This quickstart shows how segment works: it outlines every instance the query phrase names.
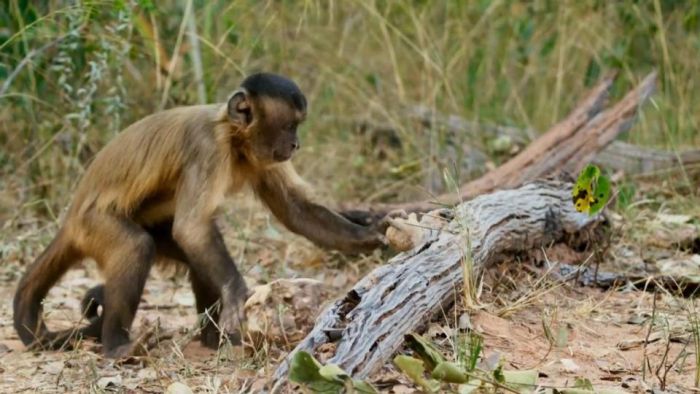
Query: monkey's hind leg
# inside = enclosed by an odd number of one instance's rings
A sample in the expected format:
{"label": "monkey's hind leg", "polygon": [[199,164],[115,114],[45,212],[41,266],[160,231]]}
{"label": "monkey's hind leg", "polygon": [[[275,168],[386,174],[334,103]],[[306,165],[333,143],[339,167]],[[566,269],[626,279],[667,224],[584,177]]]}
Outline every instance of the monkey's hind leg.
{"label": "monkey's hind leg", "polygon": [[88,222],[88,232],[91,245],[101,248],[89,254],[95,257],[101,267],[106,279],[102,296],[104,300],[102,315],[97,317],[95,321],[101,321],[101,337],[104,355],[111,358],[118,358],[129,355],[132,351],[129,332],[139,304],[145,283],[156,254],[155,243],[151,236],[139,226],[129,220],[102,214],[93,214]]}

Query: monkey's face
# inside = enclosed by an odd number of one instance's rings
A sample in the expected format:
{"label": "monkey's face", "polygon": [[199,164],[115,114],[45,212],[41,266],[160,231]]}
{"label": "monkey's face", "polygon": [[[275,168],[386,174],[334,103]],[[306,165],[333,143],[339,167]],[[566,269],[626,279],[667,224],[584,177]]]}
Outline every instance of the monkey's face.
{"label": "monkey's face", "polygon": [[297,130],[304,118],[305,113],[291,107],[286,103],[280,100],[271,99],[263,100],[261,107],[257,111],[259,115],[252,125],[255,128],[251,134],[252,146],[255,155],[260,161],[268,163],[284,162],[290,159],[300,146]]}
{"label": "monkey's face", "polygon": [[[266,97],[260,97],[253,99],[244,96],[239,98],[233,107],[229,102],[229,115],[239,127],[245,129],[242,134],[246,136],[248,153],[255,162],[264,166],[286,161],[290,159],[300,146],[297,131],[298,127],[303,121],[306,114],[305,110],[296,109],[283,100]],[[236,100],[236,96],[230,100]]]}

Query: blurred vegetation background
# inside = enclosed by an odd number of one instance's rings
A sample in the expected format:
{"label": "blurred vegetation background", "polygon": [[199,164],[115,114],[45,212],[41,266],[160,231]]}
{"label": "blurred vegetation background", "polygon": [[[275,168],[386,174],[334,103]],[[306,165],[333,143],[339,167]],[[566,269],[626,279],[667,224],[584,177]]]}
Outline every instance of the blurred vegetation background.
{"label": "blurred vegetation background", "polygon": [[[613,94],[616,99],[653,68],[660,72],[658,92],[625,139],[638,144],[676,150],[700,145],[698,126],[700,119],[700,5],[698,1],[655,0],[423,1],[374,0],[238,1],[181,0],[61,1],[4,0],[0,15],[0,222],[27,216],[55,219],[70,200],[70,191],[96,151],[128,124],[161,108],[223,100],[247,74],[260,70],[282,73],[296,80],[308,96],[312,110],[302,131],[302,149],[295,161],[300,172],[322,192],[336,200],[403,200],[426,196],[427,189],[440,189],[444,170],[462,182],[476,173],[463,170],[467,145],[488,152],[489,142],[452,134],[439,127],[427,127],[406,116],[405,109],[418,104],[444,114],[455,114],[472,121],[518,127],[529,140],[567,114],[584,92],[606,72],[620,70]],[[370,120],[396,131],[388,149],[378,149],[376,138],[357,125]],[[493,166],[501,160],[494,154]]]}

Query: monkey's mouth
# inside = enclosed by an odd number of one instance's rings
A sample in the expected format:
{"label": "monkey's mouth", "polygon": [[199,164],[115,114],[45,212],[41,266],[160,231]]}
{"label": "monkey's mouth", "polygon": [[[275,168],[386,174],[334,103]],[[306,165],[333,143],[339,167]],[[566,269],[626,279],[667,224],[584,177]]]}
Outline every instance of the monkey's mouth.
{"label": "monkey's mouth", "polygon": [[283,152],[273,151],[273,159],[278,162],[283,162],[289,160],[292,156],[293,152],[291,151],[287,152]]}

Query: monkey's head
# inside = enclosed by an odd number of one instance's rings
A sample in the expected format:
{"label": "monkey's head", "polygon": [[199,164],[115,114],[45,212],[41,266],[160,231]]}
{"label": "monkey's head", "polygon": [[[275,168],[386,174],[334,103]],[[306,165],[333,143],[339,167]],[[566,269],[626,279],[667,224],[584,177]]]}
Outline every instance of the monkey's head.
{"label": "monkey's head", "polygon": [[237,127],[237,131],[247,143],[246,150],[258,164],[266,165],[289,160],[300,145],[297,133],[298,126],[305,119],[307,106],[306,98],[294,82],[282,76],[268,73],[258,73],[250,76],[243,81],[240,87],[230,98],[227,105],[227,111],[229,119]]}

